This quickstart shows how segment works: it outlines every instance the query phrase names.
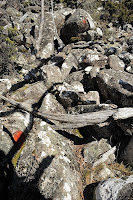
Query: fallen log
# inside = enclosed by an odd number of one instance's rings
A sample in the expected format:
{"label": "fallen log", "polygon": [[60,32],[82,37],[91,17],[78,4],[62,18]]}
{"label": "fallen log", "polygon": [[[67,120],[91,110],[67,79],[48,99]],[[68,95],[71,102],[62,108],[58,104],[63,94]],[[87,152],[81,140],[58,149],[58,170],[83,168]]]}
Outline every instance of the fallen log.
{"label": "fallen log", "polygon": [[87,113],[74,115],[70,114],[64,114],[46,113],[41,113],[23,105],[23,104],[16,101],[12,99],[10,99],[6,97],[1,95],[0,98],[8,102],[14,106],[15,106],[32,114],[37,117],[43,117],[52,120],[54,120],[62,122],[74,124],[83,123],[87,123],[92,125],[93,124],[100,123],[105,121],[117,111],[117,109],[94,112]]}
{"label": "fallen log", "polygon": [[113,114],[114,121],[115,120],[125,119],[133,117],[133,108],[131,107],[125,107],[123,108],[119,108],[117,112]]}
{"label": "fallen log", "polygon": [[[126,114],[124,119],[128,118],[133,117],[133,108],[123,108],[108,110],[99,111],[80,114],[75,115],[71,114],[64,114],[46,113],[41,113],[31,108],[25,106],[21,103],[18,102],[14,100],[1,95],[0,98],[8,102],[12,105],[30,113],[35,117],[43,119],[54,120],[54,124],[56,120],[57,121],[61,123],[53,125],[53,128],[57,130],[62,129],[68,129],[84,127],[84,126],[98,124],[104,122],[110,117],[112,117],[114,120],[123,119],[123,116],[125,112]],[[130,111],[132,112],[129,112]]]}

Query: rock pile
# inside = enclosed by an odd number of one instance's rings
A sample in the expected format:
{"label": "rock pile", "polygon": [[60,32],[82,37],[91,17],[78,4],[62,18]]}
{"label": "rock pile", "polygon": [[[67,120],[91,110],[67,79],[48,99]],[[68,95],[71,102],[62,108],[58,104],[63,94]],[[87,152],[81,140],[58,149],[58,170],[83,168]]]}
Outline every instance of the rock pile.
{"label": "rock pile", "polygon": [[[89,13],[82,9],[60,8],[58,4],[54,12],[50,11],[47,3],[44,9],[44,17],[41,22],[43,27],[40,27],[41,12],[40,1],[21,1],[13,7],[3,0],[0,5],[0,35],[1,41],[0,50],[3,54],[0,64],[0,70],[1,74],[0,78],[0,121],[0,190],[9,200],[26,199],[78,200],[82,199],[103,200],[108,198],[113,200],[128,199],[133,198],[132,185],[133,183],[132,170],[119,163],[124,162],[133,168],[133,157],[132,153],[133,135],[133,34],[125,27],[118,29],[113,39],[108,38],[104,41],[104,32],[92,18]],[[129,176],[124,180],[125,176]],[[133,28],[130,24],[130,29]]]}

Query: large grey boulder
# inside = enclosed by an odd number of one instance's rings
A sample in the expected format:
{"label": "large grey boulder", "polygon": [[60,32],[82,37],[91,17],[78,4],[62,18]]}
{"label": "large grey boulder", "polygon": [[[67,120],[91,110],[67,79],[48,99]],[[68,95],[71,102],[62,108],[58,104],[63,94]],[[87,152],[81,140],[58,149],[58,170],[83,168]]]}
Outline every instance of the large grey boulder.
{"label": "large grey boulder", "polygon": [[26,106],[30,108],[31,108],[35,106],[35,104],[37,104],[41,98],[45,93],[46,91],[47,93],[47,89],[46,86],[45,86],[43,81],[39,81],[41,82],[37,82],[30,85],[31,84],[27,84],[20,88],[15,91],[16,92],[11,93],[11,98],[17,101],[22,103],[24,105],[22,106]]}
{"label": "large grey boulder", "polygon": [[119,178],[115,178],[106,180],[107,181],[100,182],[95,191],[95,200],[108,200],[106,199],[115,200],[128,200],[133,198],[133,175],[132,175],[128,177],[124,177],[123,179]]}
{"label": "large grey boulder", "polygon": [[132,106],[133,104],[133,79],[132,74],[129,74],[125,72],[113,70],[114,69],[105,69],[101,71],[100,71],[98,75],[97,76],[97,83],[103,97],[107,100],[109,100],[109,99],[114,103],[120,106]]}
{"label": "large grey boulder", "polygon": [[[67,20],[64,25],[62,29],[61,30],[61,38],[64,42],[65,43],[67,44],[72,42],[76,40],[78,40],[80,39],[80,33],[82,33],[86,31],[91,29],[95,29],[95,27],[94,22],[91,16],[85,11],[81,9],[77,9]],[[76,38],[77,36],[77,39]],[[79,39],[78,38],[79,36]]]}
{"label": "large grey boulder", "polygon": [[21,198],[24,199],[54,199],[52,200],[63,199],[69,200],[76,199],[80,199],[81,183],[81,177],[79,171],[79,167],[77,162],[76,157],[73,151],[73,147],[72,143],[51,128],[46,122],[38,120],[34,120],[34,125],[32,131],[31,131],[19,158],[15,169],[16,173],[13,177],[13,180],[11,185],[10,196],[12,200]]}
{"label": "large grey boulder", "polygon": [[119,70],[124,71],[124,69],[125,65],[123,61],[119,59],[120,58],[116,55],[110,55],[108,58],[108,63],[110,67],[111,68],[115,70]]}

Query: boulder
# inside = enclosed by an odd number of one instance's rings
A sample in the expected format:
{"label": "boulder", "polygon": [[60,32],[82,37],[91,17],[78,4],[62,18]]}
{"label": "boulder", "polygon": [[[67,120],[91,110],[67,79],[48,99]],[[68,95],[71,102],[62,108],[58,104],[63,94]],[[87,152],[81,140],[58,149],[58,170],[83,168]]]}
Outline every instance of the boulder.
{"label": "boulder", "polygon": [[77,70],[78,68],[78,61],[76,57],[72,54],[70,53],[66,58],[61,67],[61,72],[63,81],[70,73],[71,73]]}
{"label": "boulder", "polygon": [[95,200],[108,200],[106,199],[115,200],[132,199],[133,197],[133,175],[130,176],[122,178],[115,178],[109,179],[105,181],[99,183],[95,191]]}
{"label": "boulder", "polygon": [[133,104],[133,83],[132,74],[129,74],[125,72],[113,70],[114,69],[105,69],[101,71],[100,71],[98,75],[97,76],[97,83],[102,95],[106,100],[110,99],[111,101],[117,105],[122,106],[132,106]]}
{"label": "boulder", "polygon": [[48,87],[46,88],[50,88],[50,87],[57,83],[58,84],[62,82],[63,80],[62,74],[60,68],[57,66],[50,64],[52,65],[45,65],[42,67],[41,68],[41,76],[44,81],[46,86]]}
{"label": "boulder", "polygon": [[124,30],[129,33],[131,33],[133,30],[133,28],[131,24],[126,24],[123,26],[123,30]]}
{"label": "boulder", "polygon": [[[113,150],[112,150],[110,145],[108,144],[106,140],[102,139],[98,142],[99,141],[90,142],[89,144],[85,145],[83,149],[84,165],[85,165],[84,172],[86,183],[89,184],[99,181],[104,180],[111,177],[114,177],[114,175],[112,171],[111,171],[107,165],[112,163],[115,159],[115,156]],[[105,154],[110,151],[112,151],[109,156],[107,156],[105,160],[102,162],[101,163],[99,162],[100,160],[99,156],[105,155]]]}
{"label": "boulder", "polygon": [[[40,57],[42,59],[46,59],[50,57],[52,54],[53,56],[54,50],[54,37],[56,34],[55,25],[53,19],[52,13],[48,12],[44,12],[44,23],[43,28],[41,41],[41,45],[39,47],[38,53],[37,51],[36,53],[37,57]],[[35,28],[35,33],[36,43],[34,47],[35,47],[35,52],[36,50],[36,48],[38,44],[38,40],[40,29],[40,20],[38,20],[38,23]]]}
{"label": "boulder", "polygon": [[[106,139],[102,139],[99,141],[94,141],[89,143],[84,146],[83,151],[83,155],[85,163],[91,163],[92,166],[94,162],[98,160],[99,156],[103,154],[109,150],[111,149],[111,147],[108,143]],[[105,163],[109,163],[108,164],[113,162],[115,160],[115,156],[113,153],[110,157],[109,156],[105,162]]]}
{"label": "boulder", "polygon": [[51,128],[45,121],[35,120],[33,128],[31,132],[30,132],[20,156],[19,157],[12,180],[10,192],[10,199],[14,200],[15,199],[27,199],[27,197],[34,200],[39,199],[51,199],[55,200],[60,199],[80,199],[80,192],[82,187],[81,178],[79,171],[79,167],[74,153],[73,151],[73,147],[72,143]]}
{"label": "boulder", "polygon": [[62,105],[56,100],[55,96],[50,93],[47,93],[44,97],[42,101],[40,106],[39,111],[43,113],[44,112],[48,112],[50,111],[52,113],[57,113],[61,114],[66,113],[66,112]]}
{"label": "boulder", "polygon": [[79,96],[78,95],[75,91],[69,90],[64,91],[66,90],[62,91],[61,91],[59,95],[58,100],[63,106],[64,108],[73,107],[77,105],[78,104]]}
{"label": "boulder", "polygon": [[69,84],[72,84],[72,82],[77,81],[81,82],[83,80],[84,74],[85,76],[84,70],[79,70],[81,71],[76,71],[71,73],[66,77],[65,82]]}
{"label": "boulder", "polygon": [[131,53],[127,52],[124,52],[118,55],[121,60],[123,60],[123,61],[126,65],[130,64],[133,59],[133,55]]}
{"label": "boulder", "polygon": [[[93,20],[89,14],[85,11],[81,9],[77,9],[66,21],[62,29],[61,30],[61,38],[65,44],[71,43],[72,42],[76,40],[81,40],[80,39],[80,33],[84,33],[86,31],[90,29],[95,29],[95,26]],[[77,36],[77,39],[76,38]]]}
{"label": "boulder", "polygon": [[111,68],[115,70],[119,70],[124,71],[125,65],[123,61],[119,59],[120,58],[116,55],[110,55],[108,58],[108,63],[110,67]]}
{"label": "boulder", "polygon": [[75,92],[83,94],[81,93],[84,93],[84,89],[82,83],[78,81],[73,81],[71,84],[71,85]]}
{"label": "boulder", "polygon": [[10,97],[15,100],[19,102],[22,102],[23,105],[29,107],[29,108],[33,108],[34,106],[38,106],[38,103],[39,101],[46,92],[47,94],[47,90],[46,86],[45,86],[43,81],[39,81],[41,82],[37,82],[30,85],[31,84],[27,84],[13,92],[14,93],[11,93]]}
{"label": "boulder", "polygon": [[132,74],[133,74],[133,65],[129,66],[126,68],[126,71]]}
{"label": "boulder", "polygon": [[87,103],[88,101],[88,104],[95,104],[99,105],[100,103],[100,97],[98,92],[96,91],[89,91],[88,93],[82,94],[80,96],[80,100]]}
{"label": "boulder", "polygon": [[[132,136],[128,144],[125,148],[123,154],[120,155],[120,158],[123,160],[132,167],[133,167],[133,157],[132,153],[133,149],[133,136]],[[130,132],[131,134],[133,133],[131,132]],[[132,132],[132,129],[131,130]]]}
{"label": "boulder", "polygon": [[63,26],[65,21],[65,17],[61,11],[58,11],[54,12],[54,17],[53,15],[55,23],[57,30],[57,31],[60,36],[60,31]]}
{"label": "boulder", "polygon": [[[0,129],[0,150],[4,152],[7,155],[12,148],[13,147],[13,143],[10,135],[13,137],[16,132],[19,131],[25,131],[26,127],[28,131],[28,129],[32,123],[32,119],[28,112],[19,112],[19,110],[15,110],[17,111],[12,112],[12,114],[3,117],[3,114],[0,118],[1,122]],[[9,112],[10,114],[10,110],[2,110],[4,113]],[[10,132],[10,134],[8,133]]]}

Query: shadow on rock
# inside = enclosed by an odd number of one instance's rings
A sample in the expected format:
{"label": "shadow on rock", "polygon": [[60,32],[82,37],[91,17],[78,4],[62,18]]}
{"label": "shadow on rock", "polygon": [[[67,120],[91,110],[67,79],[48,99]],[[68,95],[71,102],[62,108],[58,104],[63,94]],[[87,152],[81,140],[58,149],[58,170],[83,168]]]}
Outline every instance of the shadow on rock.
{"label": "shadow on rock", "polygon": [[[26,182],[25,181],[25,177],[18,177],[13,166],[11,161],[8,162],[6,166],[4,166],[0,165],[0,188],[1,200],[18,200],[16,199],[23,200],[38,200],[36,199],[42,200],[46,200],[42,194],[40,192],[38,188],[38,182],[41,176],[44,171],[51,163],[54,157],[53,154],[52,156],[48,156],[42,160],[42,161],[39,165],[39,166],[34,175],[34,179],[32,181]],[[2,150],[0,150],[0,162],[2,162],[5,158],[6,160],[6,156]],[[46,199],[49,200],[51,199]]]}
{"label": "shadow on rock", "polygon": [[94,197],[94,192],[98,184],[99,183],[93,183],[88,185],[87,185],[84,190],[83,194],[84,196],[84,200],[92,200]]}

